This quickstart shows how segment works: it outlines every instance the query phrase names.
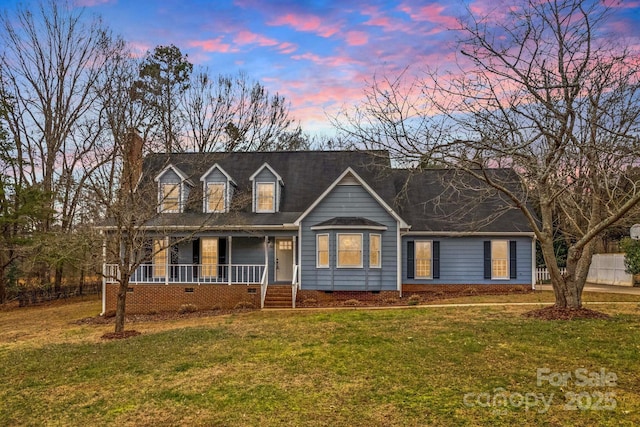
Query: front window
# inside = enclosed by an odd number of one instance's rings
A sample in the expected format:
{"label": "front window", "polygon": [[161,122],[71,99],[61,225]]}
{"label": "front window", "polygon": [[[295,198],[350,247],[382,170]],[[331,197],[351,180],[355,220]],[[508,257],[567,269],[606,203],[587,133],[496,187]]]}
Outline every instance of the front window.
{"label": "front window", "polygon": [[225,193],[225,183],[207,183],[207,212],[226,212]]}
{"label": "front window", "polygon": [[166,276],[167,268],[167,258],[168,254],[167,247],[167,242],[165,238],[161,239],[153,239],[153,264],[152,269],[154,278],[163,278]]}
{"label": "front window", "polygon": [[338,257],[337,266],[339,268],[362,268],[362,234],[337,234],[337,253]]}
{"label": "front window", "polygon": [[256,212],[275,212],[275,183],[257,183],[256,186],[257,195],[256,200]]}
{"label": "front window", "polygon": [[504,240],[491,241],[491,267],[492,279],[509,279],[509,274],[508,241]]}
{"label": "front window", "polygon": [[329,268],[329,234],[321,234],[317,236],[317,264],[316,264],[318,268]]}
{"label": "front window", "polygon": [[218,269],[218,237],[201,237],[201,252],[202,274],[203,277],[211,277],[209,278],[217,277]]}
{"label": "front window", "polygon": [[432,241],[415,241],[415,274],[416,278],[431,278],[432,274],[431,268],[432,264]]}
{"label": "front window", "polygon": [[370,234],[370,241],[369,256],[370,254],[369,266],[373,268],[381,268],[381,234]]}
{"label": "front window", "polygon": [[161,201],[162,208],[161,211],[171,213],[178,213],[180,210],[180,184],[174,183],[167,184],[162,184]]}

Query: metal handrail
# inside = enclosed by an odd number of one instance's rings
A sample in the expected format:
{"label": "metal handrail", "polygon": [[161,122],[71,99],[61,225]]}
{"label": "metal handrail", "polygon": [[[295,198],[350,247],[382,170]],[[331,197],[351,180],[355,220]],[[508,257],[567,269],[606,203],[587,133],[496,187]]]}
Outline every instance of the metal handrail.
{"label": "metal handrail", "polygon": [[264,270],[260,284],[261,286],[261,309],[263,309],[267,291],[268,283],[268,269],[266,264]]}

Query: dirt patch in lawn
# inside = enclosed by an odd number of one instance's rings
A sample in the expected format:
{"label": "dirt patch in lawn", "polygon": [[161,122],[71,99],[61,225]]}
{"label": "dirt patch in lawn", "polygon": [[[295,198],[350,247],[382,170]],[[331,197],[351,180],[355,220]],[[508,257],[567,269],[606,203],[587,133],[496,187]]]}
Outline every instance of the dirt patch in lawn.
{"label": "dirt patch in lawn", "polygon": [[141,335],[142,334],[138,331],[134,330],[124,330],[126,331],[118,332],[114,332],[106,333],[101,336],[102,339],[107,340],[124,339],[129,338],[135,336]]}
{"label": "dirt patch in lawn", "polygon": [[[176,311],[172,311],[144,314],[131,314],[125,316],[125,323],[135,323],[150,322],[196,318],[226,315],[233,313],[239,313],[253,311],[253,309],[241,309],[225,310],[220,309],[216,310],[203,310],[185,313],[180,313]],[[115,323],[115,315],[108,313],[104,316],[99,315],[80,319],[72,323],[80,325],[106,325]]]}
{"label": "dirt patch in lawn", "polygon": [[575,309],[561,308],[551,306],[530,311],[523,314],[524,317],[533,318],[543,320],[563,320],[586,319],[608,319],[610,315],[597,311],[584,308]]}

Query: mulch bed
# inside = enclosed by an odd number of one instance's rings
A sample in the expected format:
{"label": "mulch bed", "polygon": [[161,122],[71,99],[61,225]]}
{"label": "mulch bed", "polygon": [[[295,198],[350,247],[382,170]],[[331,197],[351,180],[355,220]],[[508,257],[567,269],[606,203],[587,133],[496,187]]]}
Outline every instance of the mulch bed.
{"label": "mulch bed", "polygon": [[597,311],[584,308],[575,309],[561,308],[553,306],[542,308],[527,312],[522,315],[525,317],[543,320],[564,320],[587,319],[608,319],[610,316],[604,313]]}

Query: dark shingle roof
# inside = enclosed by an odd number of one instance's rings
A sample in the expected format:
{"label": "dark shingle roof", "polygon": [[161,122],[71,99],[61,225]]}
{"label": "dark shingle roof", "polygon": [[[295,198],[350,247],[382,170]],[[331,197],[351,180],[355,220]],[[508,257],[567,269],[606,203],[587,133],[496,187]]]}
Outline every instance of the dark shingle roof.
{"label": "dark shingle roof", "polygon": [[330,219],[314,225],[313,227],[385,227],[384,225],[366,218],[362,217],[335,217]]}
{"label": "dark shingle roof", "polygon": [[[527,232],[532,231],[525,218],[507,199],[478,180],[456,171],[443,169],[430,169],[418,172],[414,170],[392,168],[387,151],[287,151],[280,152],[186,153],[148,155],[144,160],[143,173],[139,185],[141,192],[151,191],[155,200],[156,183],[153,178],[170,164],[180,169],[194,184],[186,212],[182,214],[162,214],[149,221],[147,225],[162,225],[191,226],[198,224],[205,226],[232,226],[243,225],[262,226],[291,224],[320,197],[349,166],[403,219],[411,226],[411,231],[446,232]],[[237,184],[234,199],[243,201],[241,206],[231,213],[215,215],[202,213],[202,189],[200,177],[216,163],[226,171]],[[255,214],[251,212],[251,183],[249,178],[266,163],[282,177],[284,187],[279,212],[268,214]],[[506,186],[520,192],[521,184],[517,175],[510,169],[495,169],[487,172]],[[333,218],[337,223],[345,219]]]}

